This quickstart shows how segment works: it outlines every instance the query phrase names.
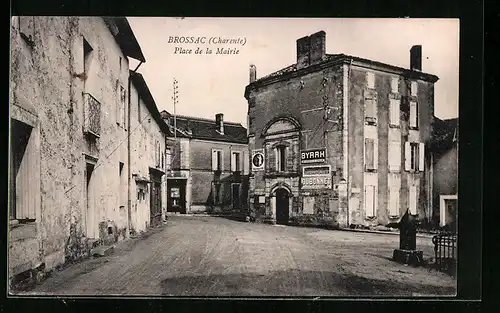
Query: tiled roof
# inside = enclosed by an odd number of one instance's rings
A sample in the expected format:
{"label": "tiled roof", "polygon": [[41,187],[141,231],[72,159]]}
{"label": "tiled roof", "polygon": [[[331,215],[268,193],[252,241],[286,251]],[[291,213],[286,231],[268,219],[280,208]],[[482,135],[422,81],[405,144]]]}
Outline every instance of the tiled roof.
{"label": "tiled roof", "polygon": [[[404,68],[377,61],[366,59],[359,57],[343,54],[326,54],[322,63],[328,62],[336,60],[351,60],[362,63],[389,68],[393,70],[401,71],[406,73],[411,72],[415,72],[408,69]],[[293,64],[270,74],[257,79],[254,83],[258,83],[273,77],[279,77],[285,74],[297,71],[297,64]],[[429,79],[437,81],[438,77],[434,75],[424,73],[420,73]]]}
{"label": "tiled roof", "polygon": [[[224,134],[220,133],[215,120],[189,116],[177,115],[176,118],[176,126],[177,130],[176,135],[179,137],[208,140],[229,142],[247,144],[248,142],[246,129],[242,124],[224,121]],[[164,119],[171,117],[171,121],[170,125],[173,134],[173,116],[166,111],[162,111],[161,114]]]}

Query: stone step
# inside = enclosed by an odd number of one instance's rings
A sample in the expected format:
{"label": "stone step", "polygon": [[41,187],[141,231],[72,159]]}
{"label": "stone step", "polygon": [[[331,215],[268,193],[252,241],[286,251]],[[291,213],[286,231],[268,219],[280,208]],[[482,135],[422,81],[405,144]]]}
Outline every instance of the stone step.
{"label": "stone step", "polygon": [[96,247],[91,250],[91,254],[92,256],[101,257],[107,256],[113,253],[114,249],[114,246],[110,246],[102,245],[97,247]]}

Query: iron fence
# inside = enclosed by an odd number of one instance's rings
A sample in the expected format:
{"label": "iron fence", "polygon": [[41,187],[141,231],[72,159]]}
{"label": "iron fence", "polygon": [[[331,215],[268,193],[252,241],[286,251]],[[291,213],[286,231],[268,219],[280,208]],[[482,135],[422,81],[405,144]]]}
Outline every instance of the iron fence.
{"label": "iron fence", "polygon": [[445,272],[454,276],[456,274],[457,262],[457,235],[454,233],[445,232],[434,236],[432,240],[434,245],[435,257],[435,265],[438,270]]}

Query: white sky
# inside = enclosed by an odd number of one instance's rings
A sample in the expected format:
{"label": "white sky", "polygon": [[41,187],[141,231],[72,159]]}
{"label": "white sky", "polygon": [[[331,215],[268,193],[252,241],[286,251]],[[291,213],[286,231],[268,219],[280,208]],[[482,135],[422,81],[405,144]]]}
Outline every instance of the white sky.
{"label": "white sky", "polygon": [[[256,64],[258,78],[296,62],[296,39],[322,30],[326,31],[326,54],[343,53],[408,68],[410,56],[409,51],[412,45],[422,45],[422,71],[440,77],[435,86],[435,115],[440,118],[458,117],[459,53],[459,19],[306,19],[276,18],[271,19],[255,18],[202,18],[128,17],[130,24],[146,58],[146,62],[137,70],[143,74],[160,111],[165,110],[173,113],[172,88],[174,76],[178,81],[179,99],[175,113],[214,119],[216,113],[224,113],[224,120],[242,123],[246,127],[247,103],[243,92],[249,78],[249,64]],[[239,55],[204,55],[184,55],[174,54],[175,45],[194,49],[197,45],[191,44],[168,44],[169,36],[217,36],[230,38],[247,37],[245,46],[229,45],[199,45],[204,50],[208,47],[234,47],[239,49]],[[133,59],[130,66],[133,70],[138,63]]]}

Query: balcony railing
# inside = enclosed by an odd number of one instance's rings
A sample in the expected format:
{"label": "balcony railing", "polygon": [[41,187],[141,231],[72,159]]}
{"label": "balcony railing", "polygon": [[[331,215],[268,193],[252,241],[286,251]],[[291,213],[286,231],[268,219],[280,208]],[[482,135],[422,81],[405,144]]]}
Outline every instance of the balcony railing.
{"label": "balcony railing", "polygon": [[84,93],[84,133],[89,134],[99,137],[101,128],[100,118],[101,114],[101,106],[100,102],[96,99],[89,93]]}

